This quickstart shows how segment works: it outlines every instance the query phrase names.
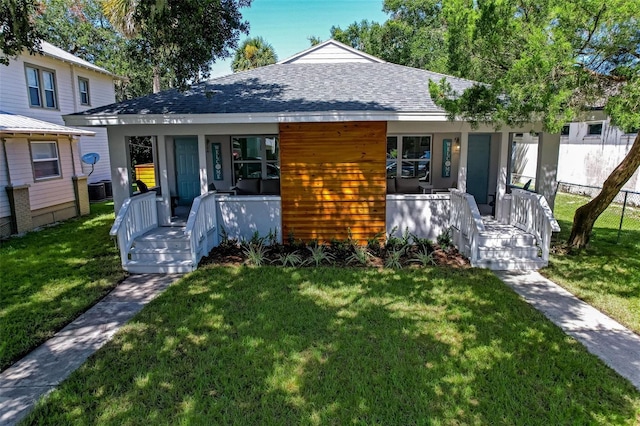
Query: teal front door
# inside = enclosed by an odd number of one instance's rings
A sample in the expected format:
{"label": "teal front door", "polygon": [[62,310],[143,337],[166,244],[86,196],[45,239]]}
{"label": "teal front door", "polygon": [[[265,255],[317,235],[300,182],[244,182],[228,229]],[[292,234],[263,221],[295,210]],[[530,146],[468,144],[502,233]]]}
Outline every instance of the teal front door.
{"label": "teal front door", "polygon": [[197,138],[194,137],[174,138],[176,170],[176,178],[178,201],[178,205],[190,205],[195,197],[200,196],[200,190],[198,144]]}
{"label": "teal front door", "polygon": [[467,193],[473,195],[477,204],[488,204],[488,197],[489,175],[491,148],[491,135],[470,134],[468,142],[467,177]]}

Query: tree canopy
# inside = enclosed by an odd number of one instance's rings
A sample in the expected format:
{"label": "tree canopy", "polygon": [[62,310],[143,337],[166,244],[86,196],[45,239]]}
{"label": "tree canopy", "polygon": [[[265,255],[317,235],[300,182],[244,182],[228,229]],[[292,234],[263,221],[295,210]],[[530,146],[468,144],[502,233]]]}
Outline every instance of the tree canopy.
{"label": "tree canopy", "polygon": [[0,4],[0,64],[5,65],[9,64],[9,59],[18,55],[25,49],[32,53],[39,51],[40,47],[40,40],[42,36],[38,30],[34,23],[34,13],[38,5],[37,0],[15,0],[9,1],[3,0]]}
{"label": "tree canopy", "polygon": [[446,56],[445,29],[441,15],[441,2],[437,0],[385,0],[383,4],[383,10],[390,15],[389,19],[382,24],[365,20],[359,22],[355,22],[344,29],[335,26],[331,27],[331,37],[355,48],[390,62],[440,72],[447,72]]}
{"label": "tree canopy", "polygon": [[[445,22],[449,70],[453,74],[483,82],[462,93],[455,93],[445,81],[430,84],[431,96],[453,117],[461,117],[473,122],[491,123],[497,126],[542,121],[546,130],[556,132],[566,123],[580,118],[585,110],[595,107],[604,107],[613,124],[627,131],[640,128],[640,2],[633,0],[576,0],[569,2],[562,0],[487,0],[480,2],[469,0],[442,0],[442,15]],[[586,246],[595,220],[640,165],[640,132],[627,156],[604,184],[601,194],[587,205],[577,211],[569,244],[578,247]]]}
{"label": "tree canopy", "polygon": [[242,42],[235,52],[231,67],[234,72],[244,71],[267,65],[275,64],[277,61],[277,56],[272,46],[261,37],[255,37],[253,38],[248,38]]}

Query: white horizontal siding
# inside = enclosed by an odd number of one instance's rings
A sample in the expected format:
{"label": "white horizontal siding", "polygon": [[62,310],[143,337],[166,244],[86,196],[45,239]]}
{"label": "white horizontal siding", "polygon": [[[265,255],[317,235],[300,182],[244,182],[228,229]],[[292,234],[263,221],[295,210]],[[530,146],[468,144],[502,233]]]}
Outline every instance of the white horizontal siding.
{"label": "white horizontal siding", "polygon": [[[100,160],[94,167],[94,171],[88,179],[89,183],[91,183],[103,180],[111,179],[111,174],[108,141],[107,133],[106,129],[100,128],[85,128],[96,133],[95,137],[82,137],[80,145],[80,154],[83,155],[87,153],[94,152],[100,154]],[[91,171],[91,165],[82,163],[82,170],[83,174],[88,175]]]}
{"label": "white horizontal siding", "polygon": [[345,49],[339,46],[328,44],[322,48],[308,53],[297,58],[292,62],[299,63],[327,63],[332,62],[336,63],[343,62],[354,62],[369,63],[373,62],[372,60]]}
{"label": "white horizontal siding", "polygon": [[[80,105],[77,78],[81,76],[89,80],[91,103],[90,107],[95,107],[113,103],[115,99],[113,81],[111,77],[81,68],[73,67],[69,64],[49,57],[38,55],[23,55],[14,60],[11,60],[9,65],[0,67],[0,92],[0,110],[35,118],[63,125],[62,115],[69,114],[87,109],[89,107]],[[28,95],[25,71],[25,63],[38,67],[55,71],[58,103],[58,109],[33,108],[28,105]]]}
{"label": "white horizontal siding", "polygon": [[58,138],[58,148],[62,178],[39,181],[34,181],[29,190],[31,209],[35,210],[72,201],[74,201],[75,197],[72,178],[74,174],[73,171],[70,142],[68,138]]}
{"label": "white horizontal siding", "polygon": [[10,168],[11,183],[15,186],[27,184],[31,185],[29,189],[31,209],[34,210],[73,201],[75,197],[72,178],[74,174],[69,138],[64,137],[47,139],[58,142],[58,148],[62,178],[57,178],[40,181],[34,181],[29,145],[29,140],[25,138],[14,138],[6,140],[7,156]]}
{"label": "white horizontal siding", "polygon": [[0,218],[6,217],[10,216],[10,208],[8,196],[5,187],[9,184],[7,176],[7,172],[6,161],[4,153],[4,150],[0,142]]}

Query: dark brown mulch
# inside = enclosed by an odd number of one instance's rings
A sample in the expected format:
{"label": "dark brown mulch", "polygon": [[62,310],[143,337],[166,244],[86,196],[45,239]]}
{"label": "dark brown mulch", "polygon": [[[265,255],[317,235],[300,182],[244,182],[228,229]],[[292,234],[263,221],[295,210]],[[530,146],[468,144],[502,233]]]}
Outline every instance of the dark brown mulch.
{"label": "dark brown mulch", "polygon": [[[226,243],[212,249],[208,256],[202,258],[201,265],[211,264],[220,265],[241,265],[247,263],[247,257],[244,253],[244,249],[240,244]],[[436,265],[454,268],[466,268],[470,267],[468,260],[453,247],[443,249],[436,245],[431,253]],[[293,245],[281,244],[267,247],[265,258],[265,264],[276,264],[280,255],[296,252],[306,259],[309,252],[303,243]],[[341,247],[337,248],[327,244],[326,251],[334,257],[333,266],[344,267],[363,266],[351,264],[347,261],[352,249]],[[368,263],[367,267],[384,267],[385,248],[381,248],[373,254]],[[411,260],[418,249],[413,245],[401,259],[402,266],[417,265]]]}

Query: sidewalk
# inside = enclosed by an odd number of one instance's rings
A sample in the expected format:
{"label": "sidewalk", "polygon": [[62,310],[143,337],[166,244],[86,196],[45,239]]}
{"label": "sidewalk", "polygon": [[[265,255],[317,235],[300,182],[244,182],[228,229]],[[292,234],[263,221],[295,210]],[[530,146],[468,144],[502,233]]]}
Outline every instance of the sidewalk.
{"label": "sidewalk", "polygon": [[620,375],[627,379],[640,391],[640,337],[617,322],[586,303],[580,300],[564,289],[536,272],[495,271],[498,277],[565,332],[581,343],[593,354],[597,356]]}
{"label": "sidewalk", "polygon": [[118,330],[123,325],[146,305],[180,277],[180,275],[132,275],[127,278],[103,299],[50,339],[0,374],[0,424],[6,426],[17,424],[33,407],[40,397],[48,393],[84,363],[87,358],[105,344]]}

